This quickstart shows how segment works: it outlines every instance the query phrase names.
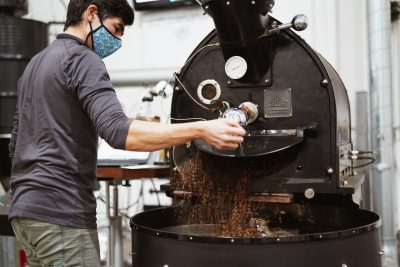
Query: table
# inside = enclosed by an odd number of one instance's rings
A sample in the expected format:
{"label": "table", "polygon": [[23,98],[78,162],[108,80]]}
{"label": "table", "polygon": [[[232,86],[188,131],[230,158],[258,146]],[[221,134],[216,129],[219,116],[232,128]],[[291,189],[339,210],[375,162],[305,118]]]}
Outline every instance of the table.
{"label": "table", "polygon": [[[106,215],[110,222],[109,229],[108,249],[107,262],[107,266],[114,267],[123,267],[122,240],[122,217],[118,213],[118,185],[121,185],[123,181],[133,180],[145,178],[161,178],[170,177],[170,165],[136,165],[134,166],[98,166],[96,171],[98,181],[106,181]],[[114,209],[111,215],[110,185],[113,186],[113,197],[112,202]]]}
{"label": "table", "polygon": [[134,166],[115,166],[111,167],[105,166],[101,166],[97,167],[97,179],[105,181],[118,181],[139,179],[146,178],[161,178],[170,177],[170,165],[136,165]]}

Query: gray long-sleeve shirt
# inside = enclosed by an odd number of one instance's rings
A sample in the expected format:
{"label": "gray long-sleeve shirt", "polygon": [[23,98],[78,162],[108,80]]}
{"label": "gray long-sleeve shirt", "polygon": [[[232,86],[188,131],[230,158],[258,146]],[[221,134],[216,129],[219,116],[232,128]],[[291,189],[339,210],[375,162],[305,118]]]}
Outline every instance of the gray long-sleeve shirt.
{"label": "gray long-sleeve shirt", "polygon": [[27,66],[18,84],[18,99],[11,141],[9,146],[10,156],[13,160],[11,177],[12,201],[9,218],[15,217],[32,219],[67,226],[83,228],[96,228],[96,201],[93,194],[97,157],[97,134],[107,141],[113,148],[124,149],[129,126],[131,122],[124,114],[112,86],[103,61],[78,38],[67,34],[60,34],[52,44],[34,57]]}

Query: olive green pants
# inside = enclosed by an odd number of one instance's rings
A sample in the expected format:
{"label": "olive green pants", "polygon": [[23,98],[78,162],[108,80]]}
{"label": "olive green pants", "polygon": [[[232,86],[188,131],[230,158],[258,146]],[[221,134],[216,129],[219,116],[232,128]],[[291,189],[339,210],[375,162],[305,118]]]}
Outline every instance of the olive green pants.
{"label": "olive green pants", "polygon": [[25,219],[12,219],[11,223],[16,237],[27,256],[30,267],[76,267],[80,266],[91,267],[100,267],[99,247],[98,234],[96,229],[84,229],[74,228]]}

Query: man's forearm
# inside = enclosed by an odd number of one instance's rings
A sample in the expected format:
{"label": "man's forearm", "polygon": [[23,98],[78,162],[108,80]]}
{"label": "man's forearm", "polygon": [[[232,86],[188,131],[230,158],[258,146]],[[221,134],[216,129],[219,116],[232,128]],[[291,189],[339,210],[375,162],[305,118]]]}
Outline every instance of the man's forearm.
{"label": "man's forearm", "polygon": [[191,141],[194,139],[201,138],[204,125],[202,121],[180,124],[163,124],[159,123],[135,120],[131,124],[126,141],[126,150],[137,151],[154,151]]}

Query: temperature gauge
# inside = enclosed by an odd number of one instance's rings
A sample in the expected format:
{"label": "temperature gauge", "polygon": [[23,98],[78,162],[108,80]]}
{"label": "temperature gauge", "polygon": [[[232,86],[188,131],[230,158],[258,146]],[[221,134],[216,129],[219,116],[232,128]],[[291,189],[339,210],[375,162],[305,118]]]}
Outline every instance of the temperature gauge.
{"label": "temperature gauge", "polygon": [[226,61],[225,67],[225,71],[228,77],[232,79],[239,79],[243,77],[246,74],[247,70],[247,63],[245,59],[239,56],[234,56],[230,58]]}

